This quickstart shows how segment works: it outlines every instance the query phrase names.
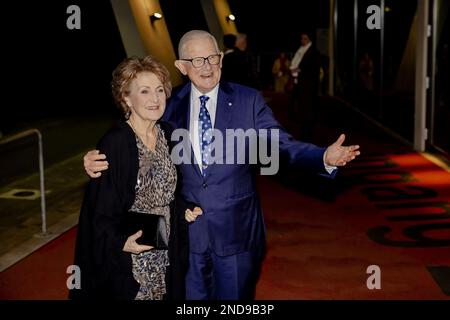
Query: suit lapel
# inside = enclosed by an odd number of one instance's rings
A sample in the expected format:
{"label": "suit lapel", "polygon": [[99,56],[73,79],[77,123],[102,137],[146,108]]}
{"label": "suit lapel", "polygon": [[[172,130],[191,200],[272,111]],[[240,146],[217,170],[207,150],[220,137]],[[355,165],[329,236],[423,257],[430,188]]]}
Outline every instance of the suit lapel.
{"label": "suit lapel", "polygon": [[[191,101],[190,97],[191,89],[191,84],[190,82],[178,93],[177,98],[181,101],[177,104],[176,115],[176,119],[178,127],[187,130],[189,133],[190,117],[190,113],[191,109],[190,105]],[[195,160],[195,156],[192,144],[190,144],[191,148],[190,147],[191,158],[190,156],[191,166],[198,176],[202,178],[202,175],[199,167]]]}
{"label": "suit lapel", "polygon": [[[223,146],[225,149],[226,140],[225,142],[226,134],[226,129],[229,129],[232,117],[232,115],[234,100],[231,94],[232,90],[230,86],[225,82],[221,82],[219,89],[217,100],[216,114],[214,128],[220,131],[224,140],[223,142]],[[213,164],[208,167],[209,173],[213,171],[216,166],[217,165]],[[225,161],[226,152],[223,155],[224,159],[222,160]]]}
{"label": "suit lapel", "polygon": [[214,128],[220,130],[224,136],[225,135],[225,131],[229,126],[230,120],[231,120],[233,104],[234,102],[230,93],[231,90],[227,83],[221,83],[218,94],[217,101],[216,117],[215,120]]}
{"label": "suit lapel", "polygon": [[[177,127],[189,130],[190,112],[190,90],[184,90],[187,88],[184,88],[177,98],[181,99],[177,105],[177,109],[175,110],[176,114],[177,123]],[[189,84],[189,89],[190,87],[190,82]]]}

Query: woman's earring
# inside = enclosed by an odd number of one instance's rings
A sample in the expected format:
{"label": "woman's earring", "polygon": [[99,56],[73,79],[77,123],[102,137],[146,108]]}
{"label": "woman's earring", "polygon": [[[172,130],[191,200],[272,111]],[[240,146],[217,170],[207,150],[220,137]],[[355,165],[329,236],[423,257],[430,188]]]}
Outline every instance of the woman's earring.
{"label": "woman's earring", "polygon": [[130,110],[126,112],[125,115],[125,119],[128,120],[130,118],[131,114],[131,110]]}

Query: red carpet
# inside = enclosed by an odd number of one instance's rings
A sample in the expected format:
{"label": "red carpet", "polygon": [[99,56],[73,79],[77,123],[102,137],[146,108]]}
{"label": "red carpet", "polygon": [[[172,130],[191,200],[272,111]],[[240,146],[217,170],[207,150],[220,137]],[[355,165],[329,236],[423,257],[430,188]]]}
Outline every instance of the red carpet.
{"label": "red carpet", "polygon": [[[335,181],[284,170],[278,177],[259,177],[259,186],[265,215],[268,237],[268,249],[256,295],[257,299],[450,299],[450,173],[440,168],[422,156],[393,141],[351,113],[333,105],[333,109],[324,108],[327,117],[317,128],[317,144],[326,145],[342,131],[349,134],[350,142],[362,144],[363,157],[340,171]],[[67,298],[66,279],[66,269],[73,261],[75,229],[74,228],[0,274],[0,299],[63,299]],[[367,268],[373,265],[379,266],[381,289],[368,289],[366,283],[369,276]],[[275,113],[287,127],[295,125],[286,121],[284,103],[275,97],[272,103]],[[338,129],[330,124],[337,121],[340,125]]]}
{"label": "red carpet", "polygon": [[0,275],[0,300],[11,299],[28,299],[47,300],[66,299],[68,294],[66,284],[66,280],[69,275],[66,272],[67,267],[73,263],[73,257],[75,242],[76,228],[73,228],[68,231],[44,246],[29,256],[4,271]]}
{"label": "red carpet", "polygon": [[[337,183],[345,183],[335,200],[329,203],[311,196],[305,195],[265,178],[260,182],[269,237],[269,246],[257,292],[257,299],[450,299],[450,293],[444,294],[444,288],[450,288],[448,273],[450,266],[450,175],[418,154],[390,155],[385,161],[400,167],[374,169],[376,164],[371,162],[371,157],[365,157],[344,172]],[[365,272],[370,265],[379,265],[381,272],[381,290],[369,290],[365,284],[369,275]],[[439,284],[435,281],[427,267],[446,266],[447,278],[441,276]]]}

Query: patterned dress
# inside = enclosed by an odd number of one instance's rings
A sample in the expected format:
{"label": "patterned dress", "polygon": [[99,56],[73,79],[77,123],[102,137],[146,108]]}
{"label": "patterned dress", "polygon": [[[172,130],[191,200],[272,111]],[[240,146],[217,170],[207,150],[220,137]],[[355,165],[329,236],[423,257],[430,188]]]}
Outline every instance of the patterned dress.
{"label": "patterned dress", "polygon": [[[170,229],[170,211],[169,204],[174,199],[174,195],[177,179],[175,167],[171,160],[168,146],[162,130],[157,123],[158,136],[154,152],[145,146],[141,139],[136,134],[136,140],[139,157],[139,167],[138,178],[136,186],[136,197],[130,211],[141,212],[152,214],[161,215],[165,217],[167,236],[169,239]],[[166,292],[165,281],[166,268],[169,264],[168,254],[167,250],[157,250],[153,249],[148,251],[137,254],[132,254],[132,268],[134,279],[140,284],[140,288],[135,298],[137,300],[161,300]]]}

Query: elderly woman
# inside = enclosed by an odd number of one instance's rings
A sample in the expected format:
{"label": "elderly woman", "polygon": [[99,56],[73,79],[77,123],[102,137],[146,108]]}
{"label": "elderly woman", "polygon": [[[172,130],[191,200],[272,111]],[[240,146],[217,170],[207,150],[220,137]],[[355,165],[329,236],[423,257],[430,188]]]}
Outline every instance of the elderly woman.
{"label": "elderly woman", "polygon": [[[81,268],[81,288],[71,290],[70,297],[74,299],[136,299],[141,300],[156,299],[184,299],[184,277],[187,265],[188,249],[187,223],[184,218],[185,210],[194,207],[176,195],[177,171],[170,157],[170,126],[160,120],[165,110],[166,100],[171,94],[171,86],[168,70],[159,62],[148,56],[144,58],[127,58],[113,72],[112,88],[115,101],[125,116],[126,121],[120,122],[101,139],[96,149],[108,156],[108,170],[104,171],[100,178],[91,180],[88,185],[81,210],[75,254],[75,264]],[[133,231],[131,235],[124,226],[127,217],[135,213],[161,216],[165,225],[163,229],[168,240],[168,249],[161,249],[139,243],[144,230]]]}

